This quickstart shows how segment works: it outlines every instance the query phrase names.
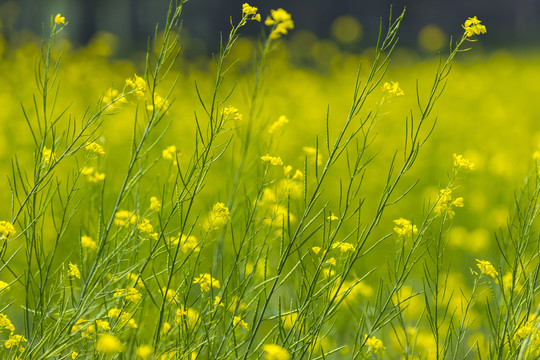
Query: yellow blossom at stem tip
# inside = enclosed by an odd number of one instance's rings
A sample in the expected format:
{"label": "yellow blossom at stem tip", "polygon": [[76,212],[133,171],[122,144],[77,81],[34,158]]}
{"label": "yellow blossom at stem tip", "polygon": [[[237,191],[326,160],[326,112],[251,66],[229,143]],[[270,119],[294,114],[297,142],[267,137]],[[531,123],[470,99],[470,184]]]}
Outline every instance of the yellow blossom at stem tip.
{"label": "yellow blossom at stem tip", "polygon": [[478,17],[475,16],[471,18],[469,17],[462,26],[465,31],[466,37],[471,37],[475,35],[485,34],[487,31],[485,26],[481,25],[481,21],[476,18]]}
{"label": "yellow blossom at stem tip", "polygon": [[498,273],[494,267],[489,261],[476,259],[478,268],[480,269],[481,273],[492,277],[492,278],[496,278],[498,275]]}
{"label": "yellow blossom at stem tip", "polygon": [[65,24],[65,17],[64,17],[59,13],[55,16],[54,21],[54,22],[56,25]]}

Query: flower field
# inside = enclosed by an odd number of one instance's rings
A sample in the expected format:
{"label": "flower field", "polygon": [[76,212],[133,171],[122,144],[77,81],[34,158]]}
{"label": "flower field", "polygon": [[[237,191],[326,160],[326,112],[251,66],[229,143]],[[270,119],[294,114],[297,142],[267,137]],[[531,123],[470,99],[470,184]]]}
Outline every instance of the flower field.
{"label": "flower field", "polygon": [[[540,135],[538,94],[540,52],[483,51],[482,38],[490,28],[475,16],[463,19],[440,54],[422,55],[400,46],[398,38],[405,11],[381,22],[380,37],[360,53],[349,52],[294,25],[294,15],[281,8],[264,15],[246,3],[231,19],[230,33],[224,34],[219,54],[190,60],[183,57],[182,4],[173,3],[145,53],[126,59],[114,58],[115,35],[101,33],[85,46],[76,47],[63,36],[70,31],[70,19],[59,14],[51,17],[42,41],[0,42],[0,219],[0,359],[534,359],[540,356],[539,310],[540,274],[538,226]],[[248,26],[262,29],[259,40],[241,35]]]}

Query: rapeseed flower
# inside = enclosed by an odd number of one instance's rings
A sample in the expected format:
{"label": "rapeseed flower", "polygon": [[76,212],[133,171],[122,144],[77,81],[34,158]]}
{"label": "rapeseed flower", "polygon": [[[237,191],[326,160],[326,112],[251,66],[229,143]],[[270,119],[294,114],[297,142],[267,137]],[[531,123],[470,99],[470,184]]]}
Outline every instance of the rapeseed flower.
{"label": "rapeseed flower", "polygon": [[88,151],[93,153],[97,155],[104,155],[105,153],[105,152],[102,146],[99,144],[95,142],[93,142],[85,146],[85,149]]}
{"label": "rapeseed flower", "polygon": [[150,209],[155,211],[159,211],[161,207],[161,203],[158,199],[157,197],[153,196],[150,199]]}
{"label": "rapeseed flower", "polygon": [[14,227],[10,222],[4,221],[0,221],[0,239],[6,238],[6,239],[15,234],[16,232]]}
{"label": "rapeseed flower", "polygon": [[206,273],[204,274],[200,274],[199,277],[194,278],[193,283],[195,284],[199,284],[200,288],[202,292],[209,292],[212,287],[216,288],[220,288],[220,284],[218,280],[214,279],[210,274]]}
{"label": "rapeseed flower", "polygon": [[208,216],[207,223],[205,227],[209,229],[217,229],[221,227],[227,223],[230,219],[230,213],[228,207],[224,203],[218,202],[213,207]]}
{"label": "rapeseed flower", "polygon": [[400,236],[406,237],[410,237],[418,233],[418,230],[416,226],[411,223],[411,221],[403,218],[400,218],[393,221],[395,224],[394,231]]}
{"label": "rapeseed flower", "polygon": [[454,164],[454,168],[458,169],[471,170],[475,170],[475,165],[470,160],[463,158],[463,155],[458,155],[454,153],[453,156]]}
{"label": "rapeseed flower", "polygon": [[485,26],[481,25],[481,21],[476,18],[478,17],[475,16],[471,18],[469,17],[462,26],[466,33],[466,37],[471,37],[475,35],[485,34],[487,30]]}
{"label": "rapeseed flower", "polygon": [[[317,165],[320,166],[322,165],[323,157],[322,159],[322,154],[314,147],[306,147],[308,146],[302,148],[304,152],[307,156],[310,161],[314,163],[316,160]],[[295,178],[296,174],[293,176],[293,180]],[[302,177],[303,179],[303,175],[302,173]],[[299,170],[296,171],[299,172]]]}
{"label": "rapeseed flower", "polygon": [[271,39],[278,39],[283,35],[287,35],[288,31],[294,29],[294,23],[291,18],[291,16],[288,12],[281,8],[280,8],[276,10],[271,10],[271,14],[265,21],[265,26],[273,26],[272,30],[269,37]]}
{"label": "rapeseed flower", "polygon": [[[258,9],[259,8],[255,7],[248,5],[250,4],[244,3],[242,7],[242,12],[243,16],[246,20],[250,20],[261,21],[261,15],[257,13]],[[240,26],[244,25],[246,23],[245,22],[240,24]]]}
{"label": "rapeseed flower", "polygon": [[267,155],[261,157],[261,160],[274,166],[279,166],[283,165],[283,162],[280,157],[274,157],[267,154]]}
{"label": "rapeseed flower", "polygon": [[81,235],[81,246],[86,249],[93,250],[97,249],[98,245],[97,244],[91,237],[83,235],[82,237]]}
{"label": "rapeseed flower", "polygon": [[335,243],[332,245],[332,249],[340,248],[339,249],[341,253],[344,253],[348,251],[353,251],[355,250],[355,246],[353,244],[346,242],[342,242],[340,243]]}
{"label": "rapeseed flower", "polygon": [[246,330],[249,330],[248,324],[239,316],[235,316],[233,319],[233,325],[234,327],[238,326]]}
{"label": "rapeseed flower", "polygon": [[332,221],[340,219],[333,213],[331,213],[331,215],[327,217],[327,220]]}
{"label": "rapeseed flower", "polygon": [[151,345],[142,345],[138,347],[136,351],[137,357],[142,359],[145,360],[149,358],[152,354],[153,350]]}
{"label": "rapeseed flower", "polygon": [[42,152],[42,160],[45,165],[47,165],[57,160],[56,155],[51,149],[49,149],[45,146],[44,145]]}
{"label": "rapeseed flower", "polygon": [[480,269],[481,273],[492,277],[492,278],[496,278],[498,275],[498,273],[494,267],[489,261],[476,259],[478,268]]}
{"label": "rapeseed flower", "polygon": [[56,25],[65,24],[65,17],[64,17],[59,13],[55,16],[54,21],[54,22]]}
{"label": "rapeseed flower", "polygon": [[136,74],[134,74],[134,78],[130,78],[126,79],[126,86],[127,86],[131,87],[132,91],[139,100],[141,100],[145,98],[145,93],[147,85],[145,80],[141,77],[140,77]]}
{"label": "rapeseed flower", "polygon": [[379,339],[374,336],[369,338],[366,334],[365,336],[366,340],[365,342],[366,346],[368,346],[370,352],[377,355],[383,355],[386,348],[383,346],[383,342]]}
{"label": "rapeseed flower", "polygon": [[453,207],[463,207],[464,205],[463,197],[459,197],[453,200],[452,197],[452,189],[441,189],[440,192],[439,198],[438,198],[434,208],[434,214],[439,215],[446,213],[451,220],[454,217],[455,213],[453,210]]}
{"label": "rapeseed flower", "polygon": [[114,335],[109,333],[107,333],[99,336],[99,337],[96,343],[96,350],[101,353],[106,354],[112,354],[117,353],[123,351],[123,345],[121,341]]}
{"label": "rapeseed flower", "polygon": [[129,287],[125,289],[116,289],[114,295],[112,296],[117,297],[125,296],[126,300],[131,302],[136,303],[140,301],[142,297],[142,295],[137,289],[132,287]]}
{"label": "rapeseed flower", "polygon": [[71,276],[72,276],[78,279],[81,279],[81,275],[79,269],[77,265],[70,262],[69,265],[68,275]]}
{"label": "rapeseed flower", "polygon": [[26,342],[28,340],[22,335],[14,335],[12,332],[9,336],[9,338],[5,341],[4,346],[7,348],[16,347],[20,346],[21,341],[22,342]]}
{"label": "rapeseed flower", "polygon": [[5,290],[10,290],[9,284],[3,281],[0,281],[0,291]]}
{"label": "rapeseed flower", "polygon": [[12,334],[15,330],[15,327],[6,315],[0,313],[0,330],[2,329],[6,329],[10,331]]}
{"label": "rapeseed flower", "polygon": [[389,82],[391,83],[385,82],[383,85],[383,92],[385,92],[389,94],[394,95],[397,97],[400,97],[404,95],[404,94],[403,90],[399,87],[399,83],[397,82]]}
{"label": "rapeseed flower", "polygon": [[268,132],[269,134],[273,134],[279,131],[288,123],[289,123],[289,119],[284,115],[281,115],[278,119],[277,121],[276,121],[269,127]]}
{"label": "rapeseed flower", "polygon": [[175,166],[177,163],[177,158],[180,153],[177,149],[175,145],[170,145],[172,146],[168,146],[163,150],[162,151],[162,159],[172,161]]}
{"label": "rapeseed flower", "polygon": [[262,346],[262,348],[264,352],[264,360],[288,360],[290,359],[290,355],[288,351],[286,349],[279,345],[275,344],[266,344]]}

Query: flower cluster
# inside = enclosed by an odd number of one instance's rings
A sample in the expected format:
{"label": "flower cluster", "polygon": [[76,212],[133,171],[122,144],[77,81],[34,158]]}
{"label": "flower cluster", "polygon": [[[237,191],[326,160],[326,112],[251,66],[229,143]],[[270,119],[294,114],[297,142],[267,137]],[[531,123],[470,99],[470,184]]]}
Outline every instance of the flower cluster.
{"label": "flower cluster", "polygon": [[495,279],[498,275],[498,273],[494,267],[489,261],[476,259],[478,268],[480,269],[481,273],[481,274],[490,276]]}
{"label": "flower cluster", "polygon": [[485,34],[486,32],[486,28],[483,24],[482,26],[480,20],[478,20],[476,16],[475,16],[471,18],[469,17],[462,26],[466,33],[466,37],[471,37],[475,35]]}
{"label": "flower cluster", "polygon": [[418,233],[418,230],[416,226],[411,223],[411,221],[403,218],[400,218],[393,221],[395,225],[394,230],[398,235],[405,237],[410,237]]}
{"label": "flower cluster", "polygon": [[261,159],[262,161],[274,166],[279,166],[283,165],[283,162],[280,157],[273,157],[268,154],[266,155],[261,157]]}
{"label": "flower cluster", "polygon": [[5,221],[0,221],[0,239],[7,238],[16,233],[14,226],[9,222]]}
{"label": "flower cluster", "polygon": [[282,129],[285,124],[289,123],[289,119],[284,115],[281,115],[278,119],[277,121],[276,121],[269,127],[268,132],[269,134],[273,134],[277,132]]}
{"label": "flower cluster", "polygon": [[267,17],[265,21],[265,25],[270,26],[274,26],[270,34],[270,39],[278,39],[283,35],[287,35],[288,31],[294,29],[294,23],[291,18],[291,14],[281,8],[275,10],[271,10],[271,16]]}
{"label": "flower cluster", "polygon": [[213,207],[208,216],[207,224],[206,228],[211,229],[217,229],[221,227],[227,223],[230,219],[230,213],[228,207],[224,203],[218,202]]}
{"label": "flower cluster", "polygon": [[85,149],[88,151],[93,153],[97,155],[104,155],[105,153],[105,152],[102,146],[99,144],[95,142],[92,142],[85,146]]}
{"label": "flower cluster", "polygon": [[454,168],[458,169],[471,170],[475,170],[475,165],[468,159],[463,158],[463,155],[458,155],[454,153],[453,155],[454,167]]}
{"label": "flower cluster", "polygon": [[241,26],[245,24],[245,20],[250,20],[261,21],[261,15],[257,13],[258,9],[259,8],[255,7],[248,5],[250,4],[244,3],[242,7],[242,14],[244,19],[246,19],[239,25]]}
{"label": "flower cluster", "polygon": [[399,87],[399,83],[397,82],[389,82],[391,83],[385,82],[383,85],[383,92],[385,92],[389,94],[394,95],[397,97],[400,97],[404,95],[404,94],[403,90]]}
{"label": "flower cluster", "polygon": [[288,360],[290,359],[290,355],[288,351],[284,348],[276,344],[266,344],[262,346],[262,348],[264,352],[264,360]]}
{"label": "flower cluster", "polygon": [[381,355],[384,354],[385,348],[382,341],[374,336],[368,338],[366,334],[366,339],[365,343],[368,347],[370,352],[377,355]]}
{"label": "flower cluster", "polygon": [[452,194],[451,196],[452,190],[450,189],[441,189],[439,197],[436,204],[435,203],[434,211],[436,215],[440,215],[446,213],[451,220],[454,217],[455,213],[453,210],[453,207],[464,207],[463,197],[459,197],[452,201]]}
{"label": "flower cluster", "polygon": [[139,100],[141,100],[145,98],[146,85],[146,81],[141,77],[140,77],[136,74],[134,74],[134,78],[130,78],[126,79],[126,86],[127,86],[131,87],[132,91]]}
{"label": "flower cluster", "polygon": [[94,167],[86,167],[86,166],[81,169],[81,174],[86,176],[86,180],[89,182],[96,183],[105,179],[105,173],[101,173],[93,168]]}
{"label": "flower cluster", "polygon": [[194,278],[193,283],[195,284],[199,284],[200,288],[202,292],[209,292],[212,287],[215,288],[220,288],[220,282],[212,277],[210,274],[206,273],[205,274],[201,274],[199,275],[201,276]]}

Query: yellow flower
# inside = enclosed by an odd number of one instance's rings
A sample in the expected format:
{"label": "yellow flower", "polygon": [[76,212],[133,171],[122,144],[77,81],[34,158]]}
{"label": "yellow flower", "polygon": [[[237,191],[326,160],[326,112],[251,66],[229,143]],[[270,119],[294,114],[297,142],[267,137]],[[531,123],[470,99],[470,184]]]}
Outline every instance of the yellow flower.
{"label": "yellow flower", "polygon": [[470,160],[463,158],[463,155],[458,155],[454,153],[453,156],[454,163],[454,167],[458,169],[473,170],[475,170],[475,165]]}
{"label": "yellow flower", "polygon": [[233,106],[229,106],[229,107],[224,108],[222,112],[225,120],[233,120],[237,126],[242,122],[243,117],[242,115],[237,108]]}
{"label": "yellow flower", "polygon": [[22,335],[13,335],[13,333],[12,332],[9,336],[8,340],[5,341],[4,345],[6,348],[17,347],[19,346],[21,342],[25,342],[28,340]]}
{"label": "yellow flower", "polygon": [[98,155],[104,155],[105,153],[105,152],[102,146],[99,144],[95,142],[93,142],[85,146],[85,148],[86,150],[94,153]]}
{"label": "yellow flower", "polygon": [[262,348],[264,352],[264,360],[288,360],[290,359],[290,355],[286,349],[276,344],[266,344],[262,346]]}
{"label": "yellow flower", "polygon": [[367,338],[366,334],[366,343],[365,341],[366,346],[368,346],[370,352],[374,353],[372,354],[380,355],[384,354],[385,348],[383,345],[382,341],[373,336],[374,337]]}
{"label": "yellow flower", "polygon": [[403,218],[399,218],[399,219],[393,221],[395,224],[394,231],[399,235],[405,237],[409,237],[418,233],[418,229],[417,229],[416,225],[412,225],[412,223],[408,220]]}
{"label": "yellow flower", "polygon": [[155,104],[155,106],[158,112],[162,107],[164,111],[168,111],[167,110],[169,106],[169,101],[159,95],[155,94],[154,93],[154,105],[153,105],[150,102],[147,106],[147,110],[152,111],[154,110],[154,106]]}
{"label": "yellow flower", "polygon": [[162,157],[164,160],[168,160],[172,161],[175,166],[177,163],[177,158],[180,153],[177,149],[175,145],[171,145],[162,151]]}
{"label": "yellow flower", "polygon": [[96,183],[105,179],[105,174],[99,172],[92,167],[86,167],[86,166],[81,169],[81,174],[86,176],[87,181],[90,182]]}
{"label": "yellow flower", "polygon": [[104,320],[96,320],[97,327],[103,330],[111,330],[109,322]]}
{"label": "yellow flower", "polygon": [[314,246],[316,247],[312,247],[311,249],[316,255],[320,252],[321,248],[322,247]]}
{"label": "yellow flower", "polygon": [[130,224],[135,224],[138,220],[138,216],[136,215],[132,212],[125,210],[120,210],[115,213],[114,221],[115,225],[120,226],[127,226]]}
{"label": "yellow flower", "polygon": [[59,13],[55,16],[54,21],[54,23],[57,25],[61,24],[65,24],[65,17],[61,16],[61,14]]}
{"label": "yellow flower", "polygon": [[218,280],[214,279],[210,274],[206,273],[204,274],[200,274],[200,276],[195,278],[194,277],[193,283],[195,284],[199,284],[200,286],[201,291],[206,292],[210,291],[211,287],[218,288],[220,288],[220,284]]}
{"label": "yellow flower", "polygon": [[3,281],[0,281],[0,291],[5,290],[10,290],[9,284]]}
{"label": "yellow flower", "polygon": [[[303,147],[303,150],[306,155],[311,162],[315,162],[316,161],[318,166],[322,166],[322,154],[314,147]],[[297,179],[299,180],[303,180],[303,174],[297,170],[297,173],[302,176],[302,178]],[[295,179],[296,173],[294,177],[293,175],[293,179]]]}
{"label": "yellow flower", "polygon": [[246,3],[244,3],[242,7],[242,11],[243,17],[244,17],[248,20],[255,20],[260,22],[261,18],[260,14],[257,14],[258,9]]}
{"label": "yellow flower", "polygon": [[404,94],[403,90],[399,87],[399,83],[397,82],[390,82],[392,83],[385,82],[383,85],[383,92],[386,92],[397,97],[403,96]]}
{"label": "yellow flower", "polygon": [[261,157],[260,159],[264,162],[266,162],[274,166],[279,166],[283,165],[283,162],[280,157],[274,157],[267,154],[267,155]]}
{"label": "yellow flower", "polygon": [[163,326],[162,331],[163,334],[167,334],[170,330],[172,326],[171,325],[169,322],[164,322]]}
{"label": "yellow flower", "polygon": [[85,326],[88,321],[87,320],[83,318],[79,318],[72,327],[71,329],[71,333],[73,333],[77,331],[83,327]]}
{"label": "yellow flower", "polygon": [[353,244],[345,242],[340,242],[342,243],[335,243],[332,245],[332,249],[338,248],[339,247],[341,253],[344,253],[348,251],[353,251],[355,250],[355,246]]}
{"label": "yellow flower", "polygon": [[112,334],[107,333],[99,336],[99,337],[96,343],[96,347],[97,351],[106,354],[112,354],[123,351],[123,344],[116,336]]}
{"label": "yellow flower", "polygon": [[228,207],[224,203],[218,202],[213,207],[208,216],[207,223],[205,227],[209,229],[218,229],[227,223],[230,219],[230,213]]}
{"label": "yellow flower", "polygon": [[134,74],[134,78],[130,78],[126,79],[126,86],[128,86],[132,88],[132,90],[136,97],[140,100],[144,99],[145,95],[146,87],[146,83],[144,79]]}
{"label": "yellow flower", "polygon": [[193,236],[187,236],[180,233],[179,232],[179,237],[169,239],[170,244],[174,246],[180,246],[180,250],[184,253],[187,253],[192,251],[194,252],[198,252],[200,251],[200,247],[198,244],[198,240]]}
{"label": "yellow flower", "polygon": [[332,266],[336,266],[336,259],[333,257],[329,258],[325,263],[326,264],[328,264]]}
{"label": "yellow flower", "polygon": [[281,8],[275,10],[271,10],[271,14],[265,21],[265,25],[269,26],[273,26],[273,30],[272,30],[270,35],[270,39],[277,39],[284,35],[288,33],[288,30],[294,29],[294,23],[291,18],[291,16],[288,12]]}
{"label": "yellow flower", "polygon": [[79,353],[75,351],[72,351],[71,354],[71,359],[76,359],[78,357]]}
{"label": "yellow flower", "polygon": [[489,261],[476,259],[478,268],[481,270],[481,274],[483,274],[491,276],[492,278],[496,278],[498,275],[498,273],[491,263]]}
{"label": "yellow flower", "polygon": [[472,18],[468,18],[462,26],[466,33],[466,37],[471,37],[475,35],[485,34],[487,30],[485,26],[481,25],[481,21],[477,19],[476,15]]}
{"label": "yellow flower", "polygon": [[142,297],[142,295],[136,288],[128,287],[130,288],[122,289],[116,289],[114,295],[112,296],[116,297],[125,296],[126,300],[127,300],[134,303],[139,302]]}
{"label": "yellow flower", "polygon": [[5,238],[7,239],[10,236],[15,234],[16,232],[14,227],[10,222],[4,221],[0,221],[0,239]]}
{"label": "yellow flower", "polygon": [[434,207],[434,214],[439,215],[446,213],[451,220],[455,214],[452,208],[455,207],[464,207],[463,197],[459,197],[452,201],[452,194],[451,196],[452,190],[450,189],[442,189],[436,203]]}
{"label": "yellow flower", "polygon": [[5,314],[0,314],[0,329],[5,329],[9,330],[12,334],[15,330],[15,328],[14,326],[9,319]]}
{"label": "yellow flower", "polygon": [[152,352],[152,347],[149,345],[142,345],[138,347],[136,351],[137,357],[138,357],[144,360],[149,358],[151,355],[153,351]]}
{"label": "yellow flower", "polygon": [[237,325],[242,328],[246,330],[250,329],[249,328],[247,323],[239,316],[235,316],[233,319],[233,326],[235,326],[236,328]]}
{"label": "yellow flower", "polygon": [[69,264],[69,268],[68,275],[76,278],[81,279],[81,275],[79,269],[77,265],[70,262]]}
{"label": "yellow flower", "polygon": [[153,196],[150,199],[150,209],[155,211],[159,211],[161,207],[161,203],[158,199],[157,197]]}
{"label": "yellow flower", "polygon": [[144,218],[139,222],[138,227],[139,231],[149,234],[153,234],[154,230],[153,226],[152,225],[148,219]]}
{"label": "yellow flower", "polygon": [[86,249],[93,250],[97,249],[97,244],[91,237],[83,235],[82,237],[81,235],[81,246]]}
{"label": "yellow flower", "polygon": [[45,145],[42,151],[42,160],[44,164],[49,164],[52,162],[56,161],[56,154],[50,149],[48,149]]}
{"label": "yellow flower", "polygon": [[334,214],[332,212],[331,215],[327,217],[327,220],[332,221],[340,219]]}
{"label": "yellow flower", "polygon": [[276,121],[269,127],[268,132],[270,134],[277,132],[282,129],[285,124],[289,123],[289,119],[284,115],[283,115],[279,117],[277,121]]}

